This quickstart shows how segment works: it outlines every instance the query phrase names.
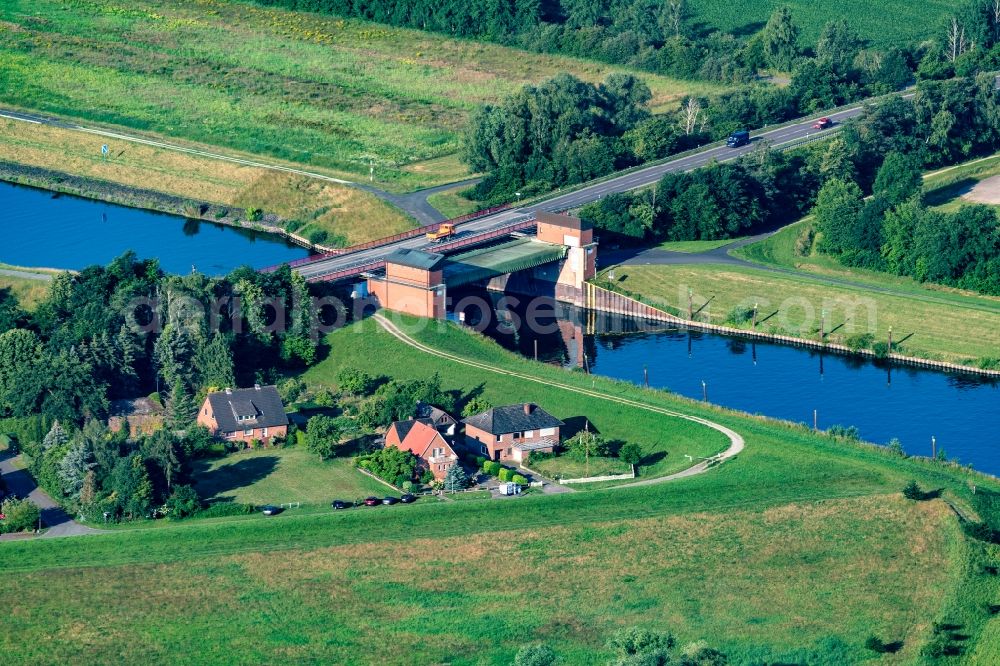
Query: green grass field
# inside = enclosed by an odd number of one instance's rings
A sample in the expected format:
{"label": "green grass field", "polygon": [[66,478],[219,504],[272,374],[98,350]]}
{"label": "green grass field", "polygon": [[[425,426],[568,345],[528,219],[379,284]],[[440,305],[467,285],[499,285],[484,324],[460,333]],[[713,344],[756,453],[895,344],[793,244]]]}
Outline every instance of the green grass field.
{"label": "green grass field", "polygon": [[482,209],[483,205],[479,202],[467,199],[458,193],[469,188],[463,187],[458,188],[429,195],[427,199],[428,203],[440,212],[447,218],[453,218]]}
{"label": "green grass field", "polygon": [[[494,101],[524,84],[567,71],[589,80],[601,80],[615,68],[576,59],[542,55],[329,16],[277,10],[221,0],[135,0],[10,0],[0,5],[0,85],[6,103],[312,165],[352,177],[366,177],[373,162],[376,181],[399,190],[458,180],[463,170],[454,158],[470,112],[480,103]],[[654,106],[668,105],[688,91],[717,89],[711,85],[680,82],[649,74]]]}
{"label": "green grass field", "polygon": [[298,447],[260,449],[235,453],[222,458],[205,461],[195,474],[196,488],[203,499],[214,501],[231,501],[256,505],[298,502],[305,504],[327,504],[334,499],[353,500],[370,495],[383,495],[390,491],[388,487],[357,471],[348,457],[321,462],[317,457]]}
{"label": "green grass field", "polygon": [[[730,654],[731,663],[916,664],[933,622],[952,623],[963,636],[962,653],[994,664],[999,626],[984,608],[1000,596],[998,579],[988,573],[997,555],[960,535],[954,515],[941,500],[905,502],[897,491],[911,477],[969,511],[975,505],[962,470],[892,457],[878,449],[846,444],[798,427],[741,415],[603,378],[592,378],[520,359],[479,338],[450,327],[410,332],[423,342],[472,358],[576,384],[713,419],[741,431],[749,446],[739,457],[705,474],[659,486],[516,499],[424,503],[387,510],[301,513],[174,523],[89,537],[2,543],[0,601],[8,611],[0,641],[5,663],[154,663],[198,657],[199,663],[263,662],[508,664],[520,644],[545,640],[573,664],[607,662],[606,639],[618,627],[633,625],[674,632],[682,644],[703,638]],[[393,341],[367,323],[331,335],[332,352],[381,353],[366,369],[407,377],[421,370],[429,356]],[[862,644],[872,634],[901,643],[899,652],[876,658]],[[438,358],[445,387],[469,369]],[[479,380],[488,388],[498,376],[486,372]],[[994,485],[979,479],[979,497]],[[553,388],[542,402],[558,402]]]}
{"label": "green grass field", "polygon": [[730,239],[712,240],[672,241],[664,241],[657,246],[663,249],[676,252],[689,253],[698,253],[710,251],[735,242],[741,238],[728,238]]}
{"label": "green grass field", "polygon": [[904,353],[956,362],[995,357],[1000,349],[1000,300],[931,290],[902,290],[899,295],[848,285],[830,284],[806,273],[799,275],[750,268],[710,265],[619,266],[614,269],[618,286],[686,315],[688,289],[693,289],[695,310],[709,300],[700,317],[713,323],[723,324],[734,307],[750,308],[759,303],[759,330],[816,339],[825,309],[827,341],[843,343],[847,336],[869,332],[878,340],[886,340],[891,326],[896,344],[902,342]]}
{"label": "green grass field", "polygon": [[[880,0],[876,3],[865,0],[846,0],[837,3],[817,2],[813,0],[789,0],[780,4],[791,8],[794,22],[801,28],[800,45],[813,47],[824,23],[846,16],[851,25],[862,37],[879,47],[899,46],[909,42],[917,42],[943,32],[944,20],[960,6],[959,0],[928,0],[918,3],[908,3],[901,0]],[[744,0],[736,4],[717,2],[704,2],[692,3],[693,23],[741,34],[749,34],[762,29],[777,5],[765,0]]]}

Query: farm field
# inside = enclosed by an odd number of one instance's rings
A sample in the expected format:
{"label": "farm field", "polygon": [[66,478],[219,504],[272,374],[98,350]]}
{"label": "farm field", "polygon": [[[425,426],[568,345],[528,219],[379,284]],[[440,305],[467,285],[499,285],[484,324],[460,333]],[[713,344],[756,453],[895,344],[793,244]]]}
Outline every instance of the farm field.
{"label": "farm field", "polygon": [[214,501],[230,501],[257,505],[299,502],[306,504],[327,504],[334,499],[354,500],[370,495],[385,495],[391,489],[357,471],[349,458],[338,458],[322,462],[302,448],[292,446],[284,448],[268,448],[245,451],[206,461],[195,472],[195,486],[202,498]]}
{"label": "farm field", "polygon": [[[352,187],[213,159],[120,140],[114,140],[47,125],[36,125],[0,118],[0,160],[77,176],[228,206],[260,209],[265,213],[279,215],[286,229],[307,237],[320,230],[327,235],[326,244],[353,244],[391,235],[412,227],[414,223],[407,215],[371,194]],[[109,156],[105,159],[100,153],[101,144],[109,145]],[[58,183],[31,182],[37,186],[52,187]]]}
{"label": "farm field", "polygon": [[[422,342],[467,357],[580,385],[709,418],[739,430],[747,439],[747,450],[709,473],[660,486],[525,498],[417,504],[384,511],[313,512],[171,523],[92,537],[0,543],[0,565],[6,574],[0,600],[10,610],[0,644],[7,662],[125,663],[175,661],[196,652],[203,663],[266,662],[509,664],[519,645],[544,640],[570,663],[604,663],[610,656],[604,644],[616,628],[635,625],[676,634],[681,646],[702,639],[730,654],[730,664],[768,663],[855,664],[876,656],[862,646],[871,634],[899,645],[877,663],[914,664],[936,621],[958,627],[964,653],[995,657],[997,622],[981,610],[1000,593],[997,578],[984,573],[993,561],[984,545],[964,538],[953,513],[941,498],[917,503],[902,499],[897,490],[911,477],[970,514],[987,509],[994,486],[982,478],[973,496],[960,469],[893,457],[883,451],[600,378],[586,377],[514,357],[484,340],[450,326],[409,331]],[[404,380],[433,360],[446,387],[459,384],[463,367],[404,346],[377,329],[349,327],[328,337],[334,359],[345,344],[394,362],[378,369]],[[483,386],[520,400],[527,388],[490,387],[500,375],[483,373]],[[542,386],[542,404],[557,403],[558,389]],[[664,421],[660,432],[681,430],[671,421]]]}
{"label": "farm field", "polygon": [[[0,6],[0,56],[5,61],[0,80],[7,104],[180,138],[319,167],[350,178],[366,178],[372,165],[377,183],[401,191],[455,180],[462,175],[455,157],[469,113],[480,103],[497,100],[520,85],[566,71],[589,80],[601,80],[615,68],[576,59],[534,54],[335,17],[271,9],[220,0],[138,1],[129,3],[99,0],[12,0]],[[714,86],[643,75],[654,92],[653,106],[663,108],[687,92],[712,90]],[[432,167],[423,170],[417,166],[428,159]]]}
{"label": "farm field", "polygon": [[[614,269],[618,287],[679,312],[687,310],[687,289],[693,289],[695,309],[710,299],[711,303],[702,313],[702,317],[716,324],[725,323],[734,308],[751,308],[759,302],[759,330],[815,338],[818,334],[821,310],[827,310],[826,327],[829,342],[843,342],[848,335],[872,332],[877,340],[886,340],[891,325],[896,343],[902,342],[902,350],[908,354],[959,362],[996,356],[1000,345],[1000,300],[926,290],[898,295],[822,282],[807,274],[797,275],[750,268],[708,264],[661,266],[619,266]],[[775,316],[767,321],[762,320],[775,312]]]}
{"label": "farm field", "polygon": [[[880,47],[884,47],[920,41],[944,29],[944,20],[960,6],[959,0],[928,0],[918,3],[909,3],[902,0],[881,0],[877,3],[866,0],[845,0],[836,3],[818,2],[811,0],[789,0],[780,4],[790,7],[795,23],[801,28],[800,45],[813,47],[825,22],[848,16],[852,27],[865,39]],[[746,0],[736,4],[715,1],[692,3],[693,23],[739,34],[748,34],[762,29],[777,5],[765,0]]]}

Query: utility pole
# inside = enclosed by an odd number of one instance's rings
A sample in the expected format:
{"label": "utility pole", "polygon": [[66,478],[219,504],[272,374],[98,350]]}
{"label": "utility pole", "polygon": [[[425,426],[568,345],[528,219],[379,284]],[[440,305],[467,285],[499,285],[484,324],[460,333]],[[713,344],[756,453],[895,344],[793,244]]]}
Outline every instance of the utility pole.
{"label": "utility pole", "polygon": [[759,304],[755,303],[753,310],[752,323],[752,330],[756,331],[757,320],[758,314],[758,308]]}
{"label": "utility pole", "polygon": [[706,403],[708,401],[707,384],[706,380],[702,380],[703,392],[703,399]]}
{"label": "utility pole", "polygon": [[644,382],[645,388],[649,389],[648,369],[645,365],[643,369],[644,378]]}
{"label": "utility pole", "polygon": [[813,417],[814,425],[814,431],[818,431],[818,410],[814,409]]}
{"label": "utility pole", "polygon": [[693,320],[693,292],[690,287],[688,290],[688,319],[689,321]]}
{"label": "utility pole", "polygon": [[893,342],[893,338],[892,325],[888,329],[888,354],[891,355],[892,353]]}
{"label": "utility pole", "polygon": [[936,459],[937,458],[936,449],[936,437],[932,436],[931,440],[932,446],[932,459]]}

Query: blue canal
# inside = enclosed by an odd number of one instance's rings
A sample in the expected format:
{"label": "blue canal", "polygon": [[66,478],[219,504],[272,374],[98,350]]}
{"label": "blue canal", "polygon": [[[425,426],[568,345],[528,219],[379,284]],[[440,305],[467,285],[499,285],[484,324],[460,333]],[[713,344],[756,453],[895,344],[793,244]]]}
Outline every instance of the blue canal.
{"label": "blue canal", "polygon": [[4,235],[0,247],[0,262],[24,266],[79,270],[90,265],[107,263],[127,250],[134,250],[140,258],[157,258],[165,272],[188,273],[194,268],[207,275],[223,275],[242,265],[260,268],[306,256],[308,251],[278,237],[212,223],[115,205],[67,195],[55,195],[48,191],[0,182],[0,227]]}
{"label": "blue canal", "polygon": [[496,295],[482,295],[494,304],[485,327],[475,307],[466,311],[465,324],[475,326],[504,346],[530,358],[537,354],[540,360],[640,384],[648,377],[649,385],[696,399],[751,413],[813,425],[814,413],[820,430],[834,425],[857,426],[863,439],[883,445],[897,437],[909,454],[930,456],[932,436],[949,457],[984,472],[1000,475],[1000,384],[998,380],[874,362],[856,357],[820,353],[812,350],[679,329],[608,333],[601,330],[625,331],[636,328],[634,321],[588,325],[588,316],[571,307],[557,307],[551,330],[539,332],[519,323],[528,319],[520,308],[496,310]]}

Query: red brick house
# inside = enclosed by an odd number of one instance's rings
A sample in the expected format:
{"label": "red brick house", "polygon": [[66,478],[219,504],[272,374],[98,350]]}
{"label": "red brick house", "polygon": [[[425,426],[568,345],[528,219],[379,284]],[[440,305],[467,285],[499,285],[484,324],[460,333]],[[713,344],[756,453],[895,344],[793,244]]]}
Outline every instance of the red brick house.
{"label": "red brick house", "polygon": [[564,423],[533,403],[524,403],[493,408],[464,420],[467,447],[495,461],[509,460],[520,463],[532,452],[552,452],[560,442],[560,429]]}
{"label": "red brick house", "polygon": [[392,423],[385,436],[385,447],[393,447],[413,453],[418,458],[418,474],[429,469],[437,480],[443,480],[449,469],[457,463],[458,458],[453,449],[429,419],[417,419]]}
{"label": "red brick house", "polygon": [[255,385],[252,389],[229,389],[209,394],[200,408],[197,420],[198,424],[206,427],[214,434],[227,440],[249,442],[256,440],[266,444],[274,437],[283,437],[287,435],[288,420],[283,403],[275,387]]}

